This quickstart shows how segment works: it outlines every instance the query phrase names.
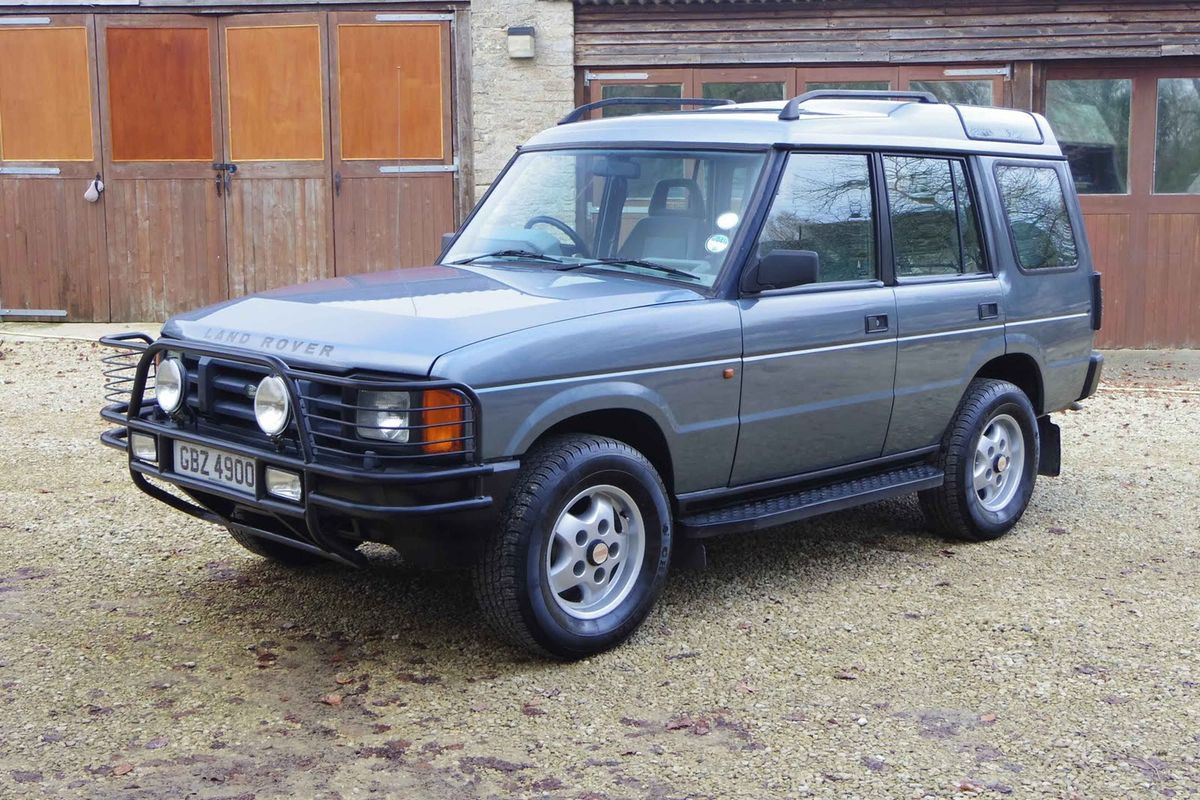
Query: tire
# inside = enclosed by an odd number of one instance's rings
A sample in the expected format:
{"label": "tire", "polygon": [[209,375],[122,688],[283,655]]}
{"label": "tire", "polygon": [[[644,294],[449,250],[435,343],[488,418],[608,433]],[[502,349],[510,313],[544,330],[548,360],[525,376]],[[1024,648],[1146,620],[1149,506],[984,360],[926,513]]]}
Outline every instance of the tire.
{"label": "tire", "polygon": [[233,539],[247,550],[259,556],[279,564],[290,567],[298,567],[307,566],[323,560],[320,556],[265,539],[260,538],[230,526],[227,530]]}
{"label": "tire", "polygon": [[473,583],[483,616],[500,635],[524,650],[543,656],[572,661],[621,644],[647,616],[664,586],[672,547],[672,521],[667,492],[659,475],[643,455],[627,444],[599,436],[567,435],[550,439],[531,450],[509,495],[497,530],[488,538],[474,570]]}
{"label": "tire", "polygon": [[936,464],[944,470],[945,480],[940,487],[919,493],[919,503],[928,525],[936,532],[955,539],[978,542],[997,538],[1008,532],[1022,516],[1029,502],[1036,480],[1040,443],[1035,412],[1028,397],[1016,386],[1006,381],[976,378],[968,387],[944,436]]}

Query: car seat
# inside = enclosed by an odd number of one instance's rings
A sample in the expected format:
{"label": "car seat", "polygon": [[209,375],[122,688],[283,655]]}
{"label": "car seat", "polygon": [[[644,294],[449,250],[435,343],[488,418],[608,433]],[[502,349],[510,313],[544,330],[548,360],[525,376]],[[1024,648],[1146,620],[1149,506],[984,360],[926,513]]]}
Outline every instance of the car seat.
{"label": "car seat", "polygon": [[[656,184],[649,203],[648,215],[636,223],[619,250],[618,257],[641,259],[645,258],[702,259],[706,256],[703,247],[708,223],[704,200],[699,184],[693,178],[659,180]],[[686,192],[686,203],[681,207],[668,206],[671,190],[680,188]]]}

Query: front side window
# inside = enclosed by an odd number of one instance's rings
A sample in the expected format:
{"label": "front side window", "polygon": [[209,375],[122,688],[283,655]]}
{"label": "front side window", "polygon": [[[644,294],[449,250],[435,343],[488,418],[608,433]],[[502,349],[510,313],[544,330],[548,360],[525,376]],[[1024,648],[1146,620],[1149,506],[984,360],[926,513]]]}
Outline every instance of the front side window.
{"label": "front side window", "polygon": [[893,247],[897,275],[901,277],[972,274],[984,271],[976,210],[970,193],[963,161],[953,159],[885,156],[883,160],[891,219]]}
{"label": "front side window", "polygon": [[1078,262],[1074,235],[1058,171],[1052,167],[1036,167],[1003,165],[996,168],[996,175],[1005,212],[1020,266],[1026,269],[1041,269],[1073,266]]}
{"label": "front side window", "polygon": [[819,282],[870,280],[876,278],[875,237],[869,158],[865,155],[796,153],[789,156],[782,179],[756,247],[760,257],[774,250],[804,250],[816,252],[820,260]]}
{"label": "front side window", "polygon": [[763,153],[681,150],[581,149],[522,153],[508,169],[444,257],[444,263],[503,263],[565,270],[584,269],[613,270],[710,287],[726,262],[731,242],[746,218],[752,189],[757,183],[766,157]]}

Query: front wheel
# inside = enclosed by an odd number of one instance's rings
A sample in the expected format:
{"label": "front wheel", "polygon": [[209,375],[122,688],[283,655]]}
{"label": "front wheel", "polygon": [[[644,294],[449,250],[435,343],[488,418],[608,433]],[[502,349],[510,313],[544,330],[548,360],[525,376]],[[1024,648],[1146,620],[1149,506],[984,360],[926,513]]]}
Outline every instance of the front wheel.
{"label": "front wheel", "polygon": [[969,541],[982,541],[997,538],[1008,532],[1022,516],[1031,497],[1036,477],[1040,446],[1036,416],[1028,397],[1015,385],[1002,380],[978,379],[970,384],[945,435],[938,458],[946,477],[941,487],[919,493],[920,505],[929,525],[940,534]]}
{"label": "front wheel", "polygon": [[662,480],[646,458],[627,444],[599,436],[569,435],[548,440],[531,451],[512,490],[497,531],[491,536],[475,569],[474,583],[481,610],[492,625],[510,641],[535,653],[563,659],[577,659],[611,648],[626,639],[648,614],[664,585],[672,542],[670,507]]}

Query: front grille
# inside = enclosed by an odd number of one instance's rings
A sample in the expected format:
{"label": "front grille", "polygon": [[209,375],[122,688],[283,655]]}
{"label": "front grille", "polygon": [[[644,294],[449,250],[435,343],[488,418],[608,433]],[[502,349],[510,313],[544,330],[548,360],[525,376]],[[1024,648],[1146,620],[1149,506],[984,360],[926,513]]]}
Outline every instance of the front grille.
{"label": "front grille", "polygon": [[[397,378],[379,374],[335,375],[290,368],[275,358],[202,345],[192,347],[170,340],[152,341],[140,333],[103,338],[102,342],[118,351],[105,357],[105,417],[116,422],[126,414],[137,388],[136,371],[142,359],[146,359],[146,376],[140,404],[132,413],[145,420],[299,458],[309,455],[317,463],[370,471],[424,464],[460,464],[478,461],[478,401],[467,387],[443,381]],[[359,434],[360,390],[383,392],[407,392],[414,401],[408,409],[408,443],[365,438]],[[297,407],[281,436],[272,438],[259,429],[254,412],[254,395],[262,378],[273,373],[281,375],[295,391]],[[154,403],[154,365],[159,357],[178,357],[183,361],[187,378],[186,411],[170,420]]]}
{"label": "front grille", "polygon": [[[317,462],[363,469],[378,469],[410,462],[468,460],[474,456],[474,406],[465,395],[454,389],[455,403],[441,403],[434,407],[415,402],[409,410],[409,433],[412,443],[399,443],[363,438],[357,434],[358,390],[409,391],[416,398],[425,397],[424,383],[402,382],[378,376],[337,376],[291,370],[288,376],[300,400],[287,429],[275,440],[260,431],[255,418],[253,393],[261,379],[273,371],[267,366],[182,353],[188,375],[188,403],[198,430],[295,455],[302,453],[297,415],[303,418],[306,440]],[[437,424],[424,421],[434,412],[461,409],[465,420],[459,435],[444,438],[447,446],[440,452],[425,452],[418,440],[425,431],[438,428]]]}

